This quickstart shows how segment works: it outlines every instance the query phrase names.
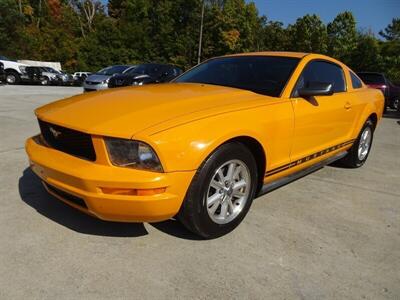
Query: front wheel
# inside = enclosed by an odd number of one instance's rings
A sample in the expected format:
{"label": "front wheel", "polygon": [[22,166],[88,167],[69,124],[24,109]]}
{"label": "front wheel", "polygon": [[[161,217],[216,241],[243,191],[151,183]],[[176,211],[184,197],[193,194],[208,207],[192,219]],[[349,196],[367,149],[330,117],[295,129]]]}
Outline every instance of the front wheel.
{"label": "front wheel", "polygon": [[374,129],[374,125],[371,120],[367,120],[362,129],[357,139],[352,146],[345,157],[337,162],[341,165],[351,168],[356,168],[360,167],[364,164],[368,157],[371,149],[373,138]]}
{"label": "front wheel", "polygon": [[257,171],[255,159],[250,151],[243,145],[239,143],[228,143],[219,147],[213,154],[208,157],[196,173],[187,193],[185,200],[178,215],[179,219],[188,229],[204,238],[215,238],[224,235],[236,228],[241,222],[247,213],[250,207],[255,194],[257,183]]}
{"label": "front wheel", "polygon": [[19,74],[15,71],[6,71],[6,82],[9,84],[18,84],[20,82],[20,78]]}
{"label": "front wheel", "polygon": [[40,83],[42,85],[49,85],[49,81],[48,77],[42,77]]}

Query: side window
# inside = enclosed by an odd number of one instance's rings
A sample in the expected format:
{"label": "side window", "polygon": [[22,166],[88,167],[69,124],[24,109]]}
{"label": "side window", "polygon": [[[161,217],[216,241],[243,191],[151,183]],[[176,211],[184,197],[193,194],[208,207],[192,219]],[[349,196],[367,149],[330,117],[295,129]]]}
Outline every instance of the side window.
{"label": "side window", "polygon": [[296,86],[296,90],[309,86],[309,82],[324,82],[333,84],[333,89],[334,93],[346,91],[346,87],[345,83],[344,74],[342,68],[335,64],[323,61],[312,61],[306,66],[301,75]]}
{"label": "side window", "polygon": [[351,81],[352,83],[352,87],[355,89],[361,88],[362,87],[362,83],[360,79],[352,72],[350,71]]}

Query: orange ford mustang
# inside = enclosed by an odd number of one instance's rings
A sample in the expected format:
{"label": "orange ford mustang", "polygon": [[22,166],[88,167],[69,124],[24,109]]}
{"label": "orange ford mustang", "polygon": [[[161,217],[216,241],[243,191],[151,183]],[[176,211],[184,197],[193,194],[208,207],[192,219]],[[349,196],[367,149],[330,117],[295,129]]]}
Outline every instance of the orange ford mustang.
{"label": "orange ford mustang", "polygon": [[32,169],[42,180],[48,192],[75,208],[105,220],[141,222],[161,221],[177,216],[188,229],[205,238],[221,236],[232,230],[242,221],[249,209],[254,197],[335,160],[349,167],[360,167],[367,159],[371,146],[374,131],[382,116],[384,99],[380,91],[366,87],[353,71],[337,60],[322,55],[299,53],[263,52],[227,56],[211,59],[191,69],[169,84],[130,87],[79,95],[46,105],[36,110],[41,133],[27,140],[26,147]]}

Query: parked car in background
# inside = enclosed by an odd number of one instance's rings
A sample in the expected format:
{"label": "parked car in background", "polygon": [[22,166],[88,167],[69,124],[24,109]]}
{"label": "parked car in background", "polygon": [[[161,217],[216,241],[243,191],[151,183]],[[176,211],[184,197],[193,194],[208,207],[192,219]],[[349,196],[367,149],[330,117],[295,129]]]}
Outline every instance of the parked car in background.
{"label": "parked car in background", "polygon": [[42,73],[43,81],[43,85],[55,85],[60,84],[61,80],[62,81],[58,75],[59,75],[59,72],[52,68],[48,67],[40,66],[42,67],[39,67]]}
{"label": "parked car in background", "polygon": [[124,73],[113,76],[109,81],[108,85],[110,88],[126,86],[139,85],[147,84],[152,83],[157,83],[168,82],[175,78],[179,75],[182,74],[182,70],[177,67],[172,65],[162,64],[146,63],[148,64],[141,64],[135,67],[128,69]]}
{"label": "parked car in background", "polygon": [[46,85],[48,84],[48,80],[49,79],[44,76],[43,75],[43,71],[41,67],[33,66],[26,66],[24,74],[21,75],[21,82],[31,84],[37,84]]}
{"label": "parked car in background", "polygon": [[73,73],[73,78],[75,79],[82,78],[86,78],[92,74],[91,72],[77,72]]}
{"label": "parked car in background", "polygon": [[133,67],[132,65],[117,65],[113,66],[110,66],[103,69],[89,76],[84,82],[83,87],[85,92],[106,89],[108,88],[108,83],[111,77],[117,75],[117,74],[121,74],[126,70]]}
{"label": "parked car in background", "polygon": [[388,107],[398,110],[399,109],[400,93],[400,87],[393,84],[383,73],[373,72],[360,72],[356,74],[370,87],[380,89],[383,93],[385,97],[385,110],[387,106]]}
{"label": "parked car in background", "polygon": [[6,78],[4,69],[4,65],[1,61],[0,64],[0,84],[6,83],[5,82],[5,78]]}
{"label": "parked car in background", "polygon": [[183,74],[171,83],[116,90],[111,93],[98,93],[75,96],[42,106],[35,111],[41,133],[27,140],[26,149],[32,170],[40,177],[49,193],[77,209],[104,220],[142,222],[157,222],[176,217],[190,230],[205,238],[214,238],[228,233],[242,222],[250,208],[254,197],[298,178],[336,160],[346,167],[359,168],[365,163],[370,152],[375,129],[382,117],[384,98],[379,90],[368,88],[345,64],[324,55],[305,53],[275,52],[262,52],[227,56],[210,59]]}
{"label": "parked car in background", "polygon": [[5,79],[8,84],[17,84],[21,82],[21,77],[24,73],[27,65],[19,63],[8,58],[4,56],[0,56],[0,61],[2,64],[3,62],[6,79]]}
{"label": "parked car in background", "polygon": [[91,75],[93,73],[87,72],[76,72],[72,74],[73,80],[73,84],[77,86],[82,86],[84,81],[85,81],[87,77]]}
{"label": "parked car in background", "polygon": [[49,84],[60,85],[71,85],[73,84],[73,80],[72,75],[70,75],[63,71],[59,71],[51,67],[46,67],[45,66],[41,67],[43,70],[43,74],[45,74],[45,76],[49,78]]}

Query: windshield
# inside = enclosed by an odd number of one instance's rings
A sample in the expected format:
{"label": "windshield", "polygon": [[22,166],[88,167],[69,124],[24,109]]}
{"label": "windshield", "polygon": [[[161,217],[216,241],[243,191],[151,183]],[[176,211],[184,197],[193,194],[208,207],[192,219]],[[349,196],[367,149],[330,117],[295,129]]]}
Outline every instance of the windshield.
{"label": "windshield", "polygon": [[57,74],[60,73],[56,70],[50,67],[41,67],[43,71],[51,73]]}
{"label": "windshield", "polygon": [[129,70],[128,74],[147,74],[149,71],[149,65],[145,64],[142,64],[137,66],[131,70]]}
{"label": "windshield", "polygon": [[385,81],[383,75],[376,73],[358,73],[359,77],[367,84],[385,84]]}
{"label": "windshield", "polygon": [[111,75],[123,73],[124,71],[130,67],[131,66],[112,66],[105,68],[97,72],[96,74],[103,75]]}
{"label": "windshield", "polygon": [[299,58],[266,56],[238,56],[236,57],[225,57],[212,59],[203,63],[180,76],[173,82],[178,82],[201,83],[225,86],[249,90],[258,93],[276,97],[280,95],[283,89],[299,61]]}
{"label": "windshield", "polygon": [[123,74],[130,74],[128,75],[136,74],[137,72],[138,66],[134,66],[124,71]]}

